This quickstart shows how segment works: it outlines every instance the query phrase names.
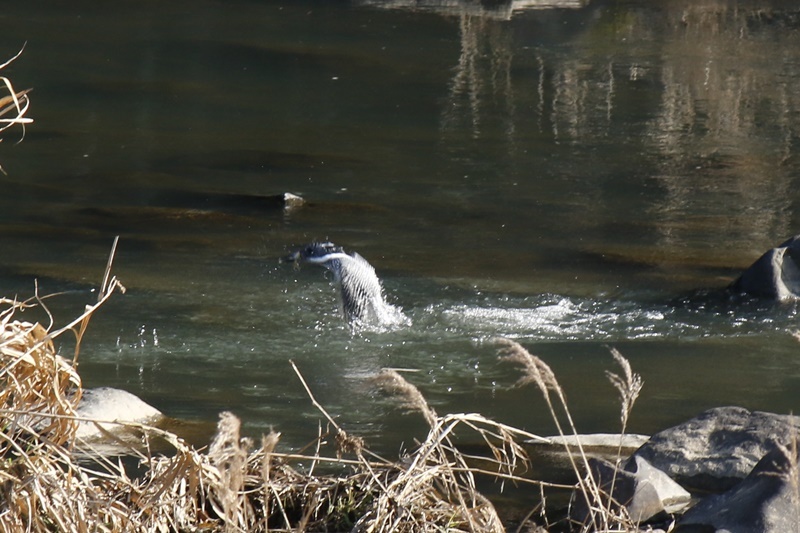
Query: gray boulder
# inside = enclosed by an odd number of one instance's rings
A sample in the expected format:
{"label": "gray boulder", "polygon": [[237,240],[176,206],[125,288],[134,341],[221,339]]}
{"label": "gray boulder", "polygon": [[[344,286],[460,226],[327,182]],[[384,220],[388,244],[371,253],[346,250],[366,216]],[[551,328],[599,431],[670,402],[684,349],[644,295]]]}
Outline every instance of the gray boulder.
{"label": "gray boulder", "polygon": [[707,497],[683,515],[675,532],[688,533],[699,531],[738,533],[782,533],[800,531],[800,501],[798,493],[798,484],[797,453],[784,449],[776,449],[765,456],[745,479],[735,487],[724,493]]}
{"label": "gray boulder", "polygon": [[752,412],[740,407],[720,407],[709,410],[686,422],[653,435],[650,440],[635,452],[634,456],[643,458],[690,490],[717,492],[729,489],[748,475],[759,460],[768,453],[783,446],[788,446],[800,430],[800,417],[760,412]]}
{"label": "gray boulder", "polygon": [[[641,457],[632,457],[621,470],[605,459],[589,458],[589,464],[593,477],[600,487],[604,495],[612,494],[611,502],[603,501],[603,507],[610,506],[613,511],[619,511],[619,506],[624,506],[628,516],[639,524],[667,513],[674,513],[684,508],[690,503],[691,495],[663,472],[655,468]],[[571,510],[571,517],[574,521],[585,524],[589,521],[589,511],[584,497],[578,494]]]}
{"label": "gray boulder", "polygon": [[797,235],[765,253],[736,279],[728,288],[734,292],[750,294],[754,296],[773,299],[781,301],[800,298],[800,235]]}

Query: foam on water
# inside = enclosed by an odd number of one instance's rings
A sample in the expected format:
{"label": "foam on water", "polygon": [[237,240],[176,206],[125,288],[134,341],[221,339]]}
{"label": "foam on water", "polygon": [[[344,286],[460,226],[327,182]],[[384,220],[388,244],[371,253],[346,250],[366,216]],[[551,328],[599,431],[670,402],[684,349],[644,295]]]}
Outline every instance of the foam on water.
{"label": "foam on water", "polygon": [[431,321],[442,320],[447,326],[478,337],[499,335],[545,341],[610,341],[658,338],[694,338],[714,336],[746,335],[759,332],[793,328],[796,309],[793,305],[777,306],[773,305],[709,308],[658,303],[569,297],[556,295],[543,295],[519,300],[487,299],[478,305],[457,303],[429,306],[427,312]]}

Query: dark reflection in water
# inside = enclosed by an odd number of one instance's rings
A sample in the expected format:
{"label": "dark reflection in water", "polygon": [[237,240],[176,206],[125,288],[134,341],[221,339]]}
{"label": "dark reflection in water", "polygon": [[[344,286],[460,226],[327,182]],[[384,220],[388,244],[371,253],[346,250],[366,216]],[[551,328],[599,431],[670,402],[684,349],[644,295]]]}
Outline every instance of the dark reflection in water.
{"label": "dark reflection in water", "polygon": [[[8,175],[0,177],[1,283],[7,296],[32,294],[34,277],[43,291],[71,290],[52,307],[64,322],[92,299],[114,234],[122,236],[115,271],[130,292],[113,300],[94,321],[82,351],[80,371],[87,385],[125,387],[176,418],[212,423],[223,408],[242,416],[251,435],[275,425],[291,446],[314,438],[318,418],[286,361],[295,359],[323,405],[380,451],[392,452],[423,430],[423,421],[403,416],[371,389],[367,377],[384,366],[405,368],[439,411],[478,411],[542,434],[553,431],[533,391],[512,389],[516,370],[497,364],[492,336],[515,337],[550,363],[562,378],[582,431],[613,431],[616,427],[615,394],[602,373],[612,364],[605,344],[616,345],[646,379],[631,430],[649,433],[711,406],[733,403],[764,410],[797,411],[797,307],[683,298],[696,289],[721,289],[763,251],[797,232],[800,53],[799,11],[780,2],[507,2],[488,12],[476,3],[308,2],[271,1],[138,3],[50,2],[6,6],[0,55],[10,56],[27,40],[26,53],[5,72],[18,87],[32,87],[31,125],[22,144],[6,134],[0,156]],[[276,261],[292,247],[323,237],[363,254],[383,277],[389,298],[410,316],[414,325],[401,331],[352,337],[337,314],[335,293],[318,269],[292,270]],[[265,200],[289,191],[307,202],[293,210]]]}

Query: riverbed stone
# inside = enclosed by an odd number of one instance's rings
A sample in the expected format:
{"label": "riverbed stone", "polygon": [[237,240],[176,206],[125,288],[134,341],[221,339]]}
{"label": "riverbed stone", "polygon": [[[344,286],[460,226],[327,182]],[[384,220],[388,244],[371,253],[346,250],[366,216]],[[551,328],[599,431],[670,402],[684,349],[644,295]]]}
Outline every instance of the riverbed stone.
{"label": "riverbed stone", "polygon": [[759,460],[771,451],[790,444],[800,430],[800,417],[747,410],[741,407],[728,406],[711,409],[681,424],[658,433],[634,453],[634,457],[642,457],[690,490],[717,492],[729,489],[748,475]]}
{"label": "riverbed stone", "polygon": [[798,494],[798,458],[796,450],[775,449],[764,456],[745,479],[733,488],[721,494],[706,497],[683,515],[679,521],[676,533],[691,533],[697,531],[737,533],[782,533],[800,531],[800,500]]}
{"label": "riverbed stone", "polygon": [[550,436],[525,441],[527,448],[538,454],[546,454],[561,464],[569,465],[569,455],[578,453],[581,448],[586,454],[611,460],[619,456],[628,457],[650,439],[648,435],[632,434],[594,433],[592,434],[574,434]]}
{"label": "riverbed stone", "polygon": [[[621,468],[606,460],[592,457],[587,460],[593,476],[604,494],[612,493],[612,508],[622,504],[631,518],[638,523],[644,522],[662,515],[674,513],[686,507],[691,502],[691,495],[662,471],[658,470],[641,457],[633,457]],[[578,493],[572,511],[572,519],[580,523],[585,523],[590,518],[585,498]],[[607,501],[603,505],[610,505]]]}
{"label": "riverbed stone", "polygon": [[796,235],[778,246],[767,251],[738,277],[728,288],[734,292],[782,301],[800,298],[800,235]]}

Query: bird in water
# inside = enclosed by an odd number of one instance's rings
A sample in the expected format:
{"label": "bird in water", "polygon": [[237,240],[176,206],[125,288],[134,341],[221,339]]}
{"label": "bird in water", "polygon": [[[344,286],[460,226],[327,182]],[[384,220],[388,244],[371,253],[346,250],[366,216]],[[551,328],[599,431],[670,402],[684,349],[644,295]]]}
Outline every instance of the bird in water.
{"label": "bird in water", "polygon": [[330,242],[314,242],[286,256],[283,260],[298,265],[300,261],[323,266],[332,272],[335,283],[339,290],[341,311],[347,322],[354,328],[373,327],[393,327],[407,325],[411,322],[400,309],[386,302],[381,283],[372,265],[357,253],[346,253],[343,248]]}

